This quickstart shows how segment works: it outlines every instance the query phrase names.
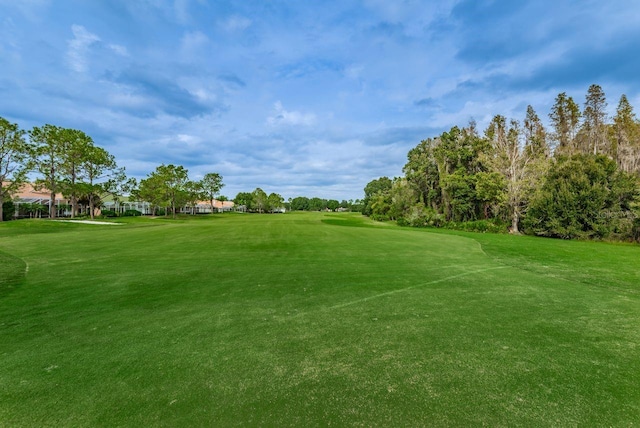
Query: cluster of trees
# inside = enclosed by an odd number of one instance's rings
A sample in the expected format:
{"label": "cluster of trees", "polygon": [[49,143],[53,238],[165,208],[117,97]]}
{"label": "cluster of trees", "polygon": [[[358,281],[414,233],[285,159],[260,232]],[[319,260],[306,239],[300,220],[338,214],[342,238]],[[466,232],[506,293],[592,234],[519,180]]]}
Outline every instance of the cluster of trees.
{"label": "cluster of trees", "polygon": [[233,201],[236,204],[237,208],[246,211],[262,213],[268,213],[281,212],[285,207],[285,203],[283,198],[280,194],[274,193],[268,194],[260,188],[256,188],[253,192],[239,192]]}
{"label": "cluster of trees", "polygon": [[198,202],[205,200],[209,202],[211,211],[215,213],[214,200],[226,200],[223,196],[216,197],[224,185],[220,173],[208,173],[199,181],[189,180],[188,171],[183,166],[170,164],[166,165],[162,164],[146,177],[140,181],[139,186],[133,188],[130,193],[134,199],[151,203],[154,208],[154,214],[160,208],[164,209],[165,214],[171,212],[174,219],[178,210],[183,207],[191,207],[191,212],[195,214],[195,208]]}
{"label": "cluster of trees", "polygon": [[[81,204],[87,204],[92,215],[100,199],[100,195],[126,188],[127,182],[123,169],[117,167],[114,157],[104,149],[95,145],[91,137],[79,130],[64,128],[48,124],[41,127],[35,127],[27,132],[0,116],[0,207],[15,194],[27,180],[30,173],[37,173],[38,177],[34,183],[36,188],[47,189],[50,193],[49,215],[52,219],[56,217],[55,195],[60,192],[69,199],[71,215],[77,216]],[[0,218],[4,216],[0,208]]]}
{"label": "cluster of trees", "polygon": [[286,202],[278,193],[272,193],[267,195],[262,189],[258,188],[251,192],[239,192],[233,202],[239,207],[243,207],[246,211],[261,212],[279,212],[283,210],[294,211],[336,211],[340,209],[347,211],[354,211],[361,212],[363,206],[361,201],[347,200],[338,201],[333,199],[325,199],[317,197],[311,197],[300,196],[293,198],[289,198]]}
{"label": "cluster of trees", "polygon": [[351,211],[361,211],[360,201],[346,200],[339,201],[334,199],[329,199],[329,200],[316,197],[309,198],[303,196],[299,196],[290,200],[290,209],[294,211],[334,211],[341,209]]}
{"label": "cluster of trees", "polygon": [[558,95],[549,114],[551,129],[547,130],[533,108],[528,106],[523,123],[497,114],[481,134],[473,122],[464,128],[454,127],[437,137],[422,141],[408,153],[408,163],[403,167],[404,176],[392,180],[383,176],[365,186],[364,213],[378,219],[391,219],[403,224],[418,226],[431,225],[437,226],[475,223],[507,228],[517,234],[522,228],[526,233],[565,238],[581,237],[637,239],[640,229],[638,210],[640,166],[640,124],[626,96],[620,98],[615,115],[610,122],[607,116],[605,95],[600,85],[590,85],[582,111],[571,97],[564,93]]}
{"label": "cluster of trees", "polygon": [[88,211],[93,219],[95,208],[100,207],[102,199],[110,195],[116,199],[128,193],[137,200],[149,202],[156,208],[163,208],[175,216],[177,208],[195,205],[196,201],[208,200],[214,212],[214,200],[224,185],[219,173],[208,173],[199,181],[190,180],[186,169],[182,166],[162,165],[139,183],[133,178],[127,178],[124,168],[117,167],[114,156],[95,144],[90,136],[81,131],[47,124],[41,127],[35,127],[27,132],[0,116],[0,221],[8,216],[3,215],[3,207],[29,178],[30,174],[37,174],[34,184],[36,189],[45,189],[50,192],[49,217],[55,218],[59,207],[55,206],[56,193],[60,193],[69,200],[71,217],[78,216],[80,206],[88,206]]}

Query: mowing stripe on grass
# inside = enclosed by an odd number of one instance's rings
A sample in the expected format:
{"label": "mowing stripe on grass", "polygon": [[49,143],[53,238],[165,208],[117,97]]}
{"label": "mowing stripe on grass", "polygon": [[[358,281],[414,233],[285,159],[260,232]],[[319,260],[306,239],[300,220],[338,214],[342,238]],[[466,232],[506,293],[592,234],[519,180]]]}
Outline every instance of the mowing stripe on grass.
{"label": "mowing stripe on grass", "polygon": [[411,286],[382,293],[375,295],[336,305],[329,307],[329,309],[337,309],[356,304],[365,302],[377,298],[408,291],[412,289],[443,282],[453,279],[487,271],[507,268],[508,266],[498,266],[500,267],[495,267],[476,270],[462,273],[431,281],[424,283]]}
{"label": "mowing stripe on grass", "polygon": [[[0,224],[0,426],[23,426],[315,426],[630,426],[640,421],[640,295],[620,290],[640,291],[640,247],[396,227],[339,227],[370,222],[356,214],[341,214],[334,223],[323,224],[324,213],[288,213],[284,215],[216,215],[182,219],[122,218],[126,225],[118,228],[29,220]],[[14,273],[21,281],[4,295],[1,282]]]}

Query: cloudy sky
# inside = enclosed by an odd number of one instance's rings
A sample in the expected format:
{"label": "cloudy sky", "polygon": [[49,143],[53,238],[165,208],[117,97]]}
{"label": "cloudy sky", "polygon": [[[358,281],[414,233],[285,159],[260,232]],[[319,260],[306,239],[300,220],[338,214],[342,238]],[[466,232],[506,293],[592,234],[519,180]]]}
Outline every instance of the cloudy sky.
{"label": "cloudy sky", "polygon": [[224,175],[223,194],[230,196],[259,187],[291,198],[299,195],[341,199],[361,198],[366,183],[381,176],[400,176],[408,150],[424,139],[474,118],[482,129],[495,113],[521,120],[529,103],[545,121],[556,94],[567,91],[581,106],[590,83],[602,85],[612,113],[621,94],[626,94],[634,106],[640,108],[640,4],[635,0],[422,0],[227,1],[223,0],[0,0],[0,115],[26,129],[46,123],[83,130],[114,155],[130,175],[141,179],[163,162],[184,165],[195,180],[210,171]]}

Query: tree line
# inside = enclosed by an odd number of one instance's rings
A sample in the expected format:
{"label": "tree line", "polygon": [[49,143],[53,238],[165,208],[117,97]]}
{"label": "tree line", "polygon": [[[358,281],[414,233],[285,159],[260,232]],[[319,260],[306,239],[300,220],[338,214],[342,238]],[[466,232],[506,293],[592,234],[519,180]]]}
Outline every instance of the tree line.
{"label": "tree line", "polygon": [[399,224],[417,226],[443,226],[481,230],[504,230],[560,238],[640,239],[640,124],[626,96],[622,94],[612,119],[606,113],[607,102],[603,89],[595,84],[589,86],[582,109],[566,92],[558,94],[549,114],[550,129],[546,129],[533,107],[528,105],[523,122],[496,114],[484,131],[480,132],[473,121],[465,127],[456,126],[438,136],[424,140],[408,152],[408,160],[403,169],[404,176],[394,178],[382,177],[369,182],[365,188],[364,213],[378,220],[396,220]]}
{"label": "tree line", "polygon": [[308,198],[303,196],[293,198],[290,202],[291,210],[298,211],[335,211],[339,210],[360,212],[362,209],[361,200],[343,200],[339,201],[335,199],[326,199],[315,197]]}
{"label": "tree line", "polygon": [[362,211],[362,206],[360,201],[346,200],[339,201],[334,199],[325,199],[317,197],[310,197],[300,196],[293,198],[289,198],[286,202],[280,194],[274,193],[267,195],[260,187],[251,192],[239,192],[233,201],[239,209],[247,211],[258,212],[279,212],[283,210],[290,211],[335,211],[339,210],[350,211]]}
{"label": "tree line", "polygon": [[[127,177],[124,168],[117,166],[114,156],[95,144],[92,138],[82,131],[48,124],[26,131],[0,116],[0,221],[11,217],[4,210],[13,197],[26,182],[32,181],[35,189],[49,192],[49,218],[56,218],[59,207],[55,206],[56,194],[61,193],[69,202],[69,211],[72,218],[79,215],[81,205],[87,206],[89,215],[94,218],[95,209],[101,206],[104,198],[111,196],[116,200],[127,194],[139,201],[149,202],[154,210],[161,208],[175,216],[178,209],[187,206],[195,206],[196,201],[207,200],[214,212],[214,200],[224,185],[220,173],[206,173],[203,178],[197,181],[189,179],[188,170],[181,166],[163,164],[138,183],[136,179]],[[33,174],[36,178],[31,180]]]}
{"label": "tree line", "polygon": [[[95,144],[92,138],[82,131],[55,126],[49,124],[26,131],[0,116],[0,219],[10,218],[13,214],[13,207],[3,214],[3,208],[8,208],[12,198],[27,181],[31,181],[37,190],[48,190],[50,203],[48,207],[39,206],[35,208],[39,212],[48,211],[50,219],[56,217],[61,207],[55,205],[56,194],[62,194],[69,202],[68,211],[71,217],[78,217],[83,206],[88,207],[87,212],[94,219],[95,209],[101,207],[104,199],[109,197],[118,202],[127,194],[131,200],[149,203],[153,214],[176,215],[179,211],[196,212],[196,204],[201,201],[208,201],[212,213],[215,209],[214,202],[228,200],[219,194],[224,185],[222,175],[214,172],[208,173],[200,180],[192,180],[184,166],[171,164],[162,164],[141,181],[126,176],[125,169],[117,166],[114,156]],[[297,197],[287,201],[278,193],[269,194],[257,187],[253,192],[239,192],[233,202],[243,210],[262,213],[289,210],[319,211],[325,209],[334,210],[341,208],[359,211],[358,203],[317,198]],[[116,215],[103,210],[103,214]],[[35,174],[35,180],[30,179]]]}

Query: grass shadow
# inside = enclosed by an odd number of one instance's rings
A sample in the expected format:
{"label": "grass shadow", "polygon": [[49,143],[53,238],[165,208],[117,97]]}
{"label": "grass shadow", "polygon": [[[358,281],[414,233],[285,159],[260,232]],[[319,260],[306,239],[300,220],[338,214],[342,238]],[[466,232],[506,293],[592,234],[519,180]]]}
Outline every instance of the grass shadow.
{"label": "grass shadow", "polygon": [[0,252],[0,297],[4,297],[23,283],[26,277],[27,266],[25,261],[21,259],[6,253]]}
{"label": "grass shadow", "polygon": [[369,218],[360,214],[356,215],[350,214],[330,214],[321,220],[323,224],[351,227],[357,227],[374,228],[396,226],[383,222],[375,222]]}

